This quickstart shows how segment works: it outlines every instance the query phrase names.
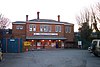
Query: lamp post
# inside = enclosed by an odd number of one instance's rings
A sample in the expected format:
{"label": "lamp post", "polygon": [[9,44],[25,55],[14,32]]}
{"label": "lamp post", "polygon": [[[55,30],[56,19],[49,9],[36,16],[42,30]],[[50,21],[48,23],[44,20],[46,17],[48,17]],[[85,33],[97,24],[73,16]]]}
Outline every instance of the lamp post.
{"label": "lamp post", "polygon": [[5,38],[5,33],[6,35],[5,30],[6,26],[3,26],[3,32],[2,30],[3,34],[3,37],[1,38]]}

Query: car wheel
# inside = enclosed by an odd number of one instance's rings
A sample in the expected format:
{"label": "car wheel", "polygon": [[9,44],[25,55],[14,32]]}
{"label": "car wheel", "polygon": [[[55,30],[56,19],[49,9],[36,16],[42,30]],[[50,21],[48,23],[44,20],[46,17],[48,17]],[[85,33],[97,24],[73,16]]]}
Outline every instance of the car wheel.
{"label": "car wheel", "polygon": [[94,51],[93,54],[98,57],[99,55],[97,54],[99,53]]}

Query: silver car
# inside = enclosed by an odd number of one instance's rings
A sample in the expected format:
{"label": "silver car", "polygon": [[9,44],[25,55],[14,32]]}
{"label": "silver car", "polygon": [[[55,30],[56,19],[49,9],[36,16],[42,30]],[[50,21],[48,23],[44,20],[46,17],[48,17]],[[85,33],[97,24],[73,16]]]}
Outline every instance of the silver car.
{"label": "silver car", "polygon": [[96,56],[100,56],[100,39],[96,39],[92,40],[92,53]]}

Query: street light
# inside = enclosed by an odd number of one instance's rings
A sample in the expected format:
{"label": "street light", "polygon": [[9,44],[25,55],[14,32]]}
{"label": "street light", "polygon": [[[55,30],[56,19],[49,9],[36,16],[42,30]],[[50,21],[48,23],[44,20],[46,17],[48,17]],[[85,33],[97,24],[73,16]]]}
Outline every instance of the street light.
{"label": "street light", "polygon": [[5,38],[5,36],[6,32],[5,34],[6,31],[5,30],[6,26],[3,26],[3,32],[2,30],[3,34],[2,33],[3,37],[1,38]]}

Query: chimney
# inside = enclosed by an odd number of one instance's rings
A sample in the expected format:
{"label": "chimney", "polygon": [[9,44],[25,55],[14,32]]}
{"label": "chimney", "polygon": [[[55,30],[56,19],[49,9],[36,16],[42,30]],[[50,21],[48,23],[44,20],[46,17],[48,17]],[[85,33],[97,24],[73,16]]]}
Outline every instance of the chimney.
{"label": "chimney", "polygon": [[39,19],[39,13],[41,12],[37,12],[37,19]]}
{"label": "chimney", "polygon": [[60,15],[58,15],[58,22],[60,22]]}
{"label": "chimney", "polygon": [[26,21],[28,21],[28,15],[26,15]]}

